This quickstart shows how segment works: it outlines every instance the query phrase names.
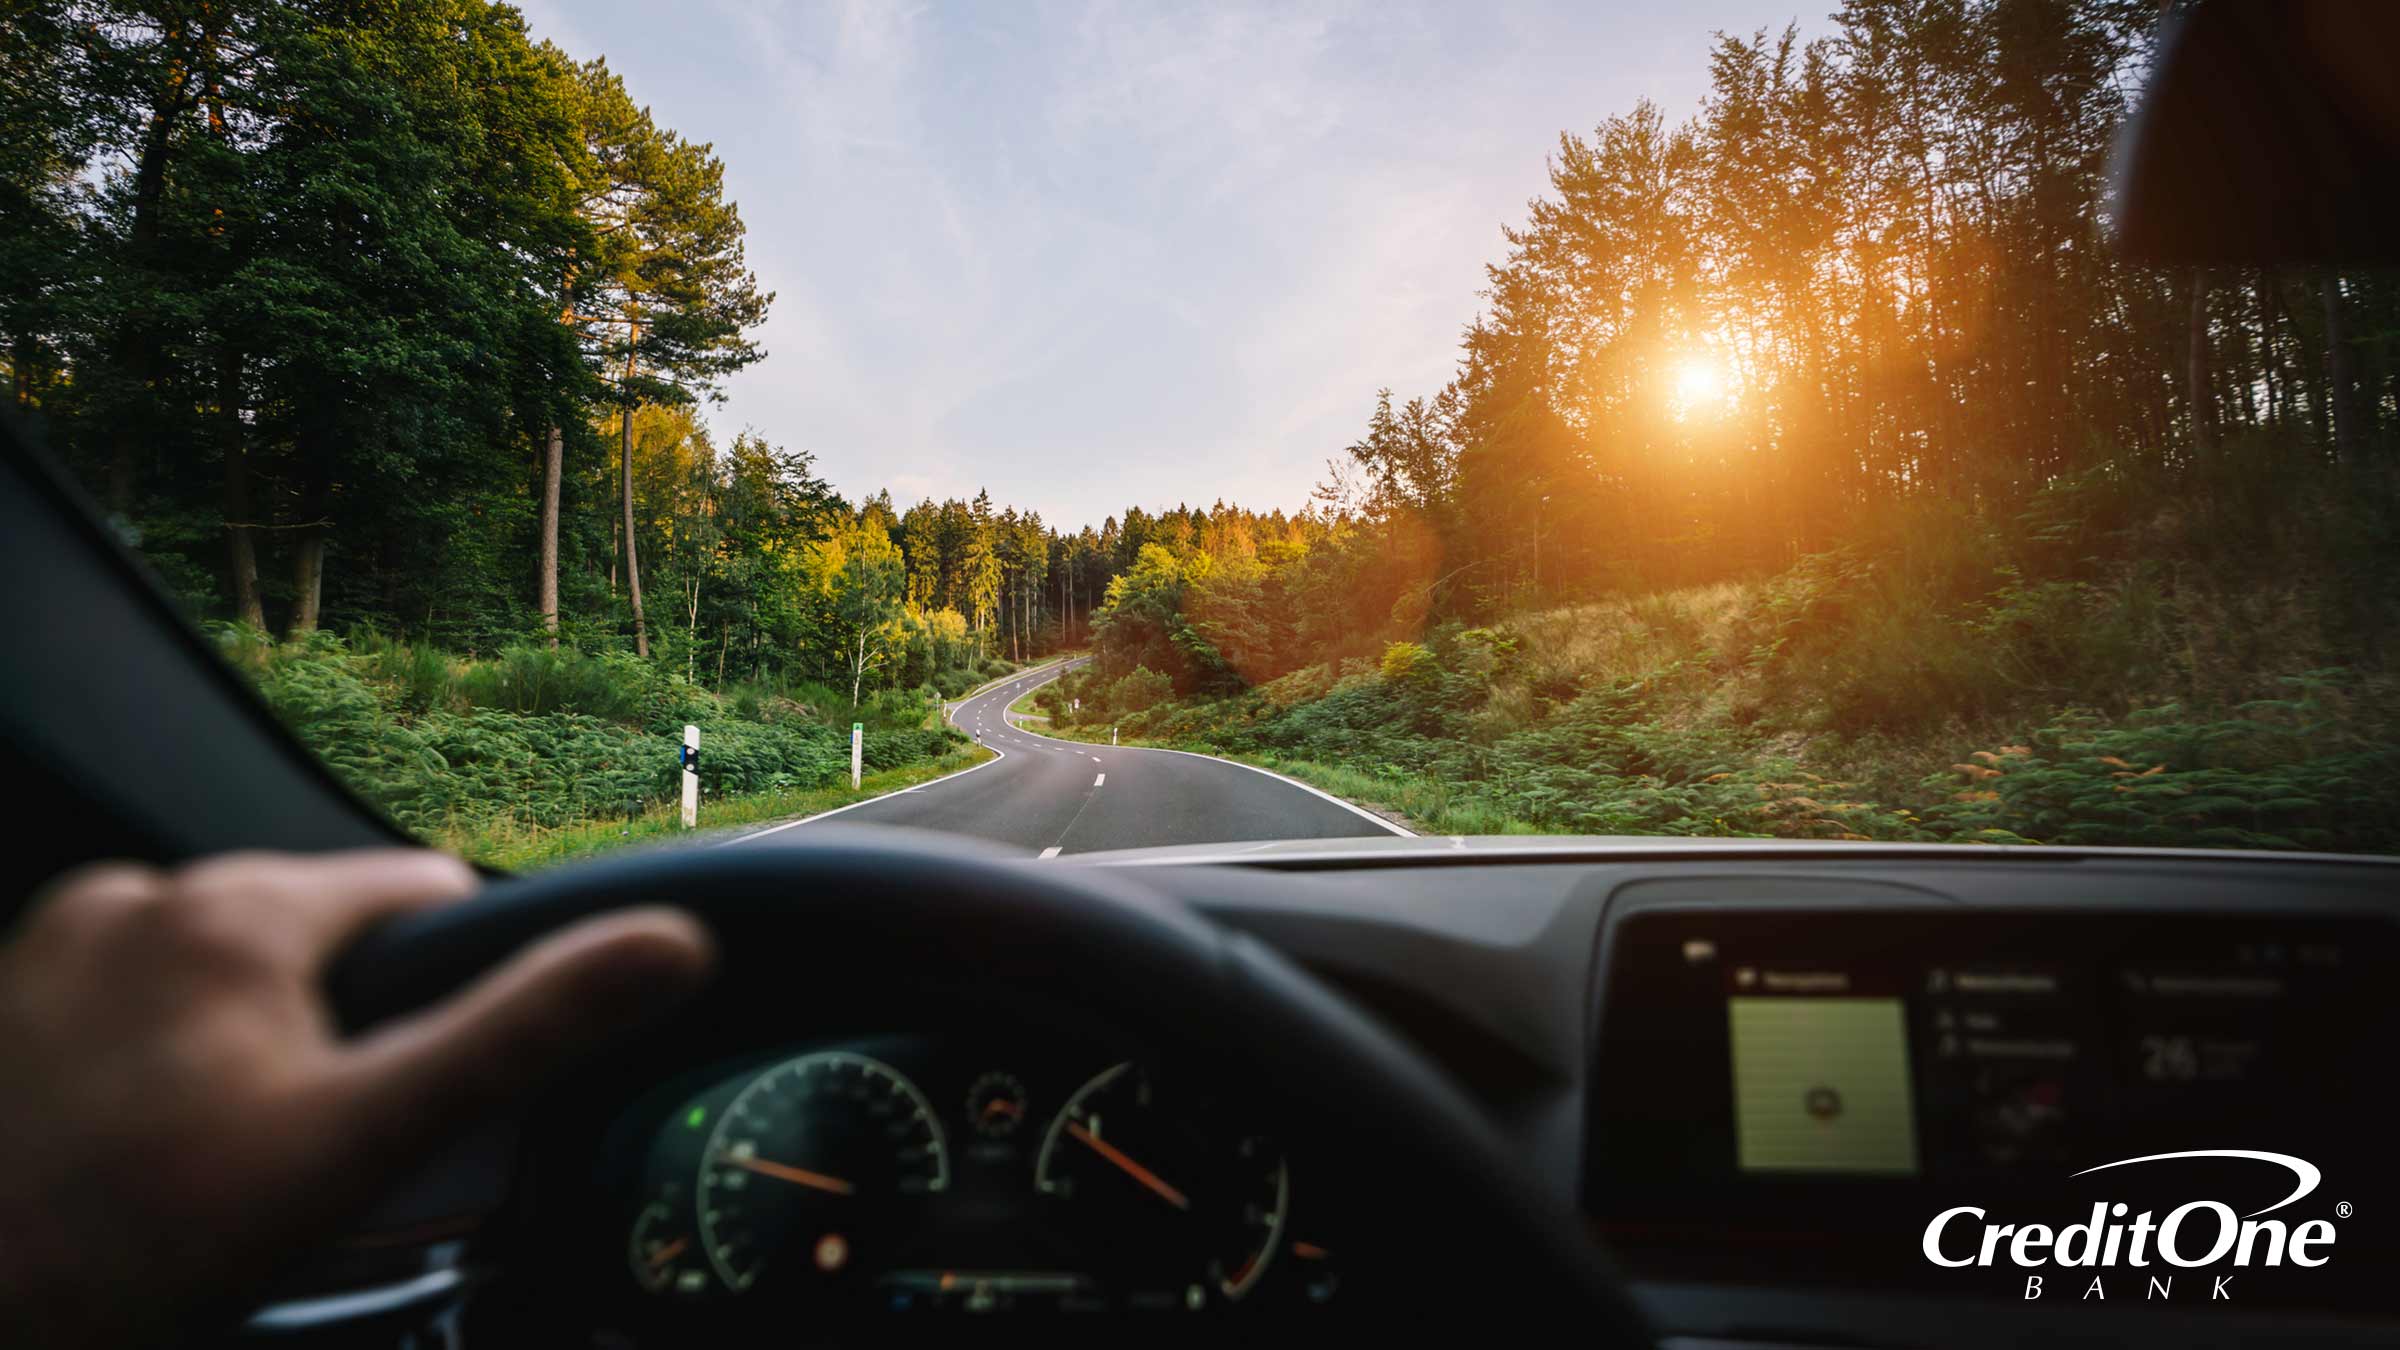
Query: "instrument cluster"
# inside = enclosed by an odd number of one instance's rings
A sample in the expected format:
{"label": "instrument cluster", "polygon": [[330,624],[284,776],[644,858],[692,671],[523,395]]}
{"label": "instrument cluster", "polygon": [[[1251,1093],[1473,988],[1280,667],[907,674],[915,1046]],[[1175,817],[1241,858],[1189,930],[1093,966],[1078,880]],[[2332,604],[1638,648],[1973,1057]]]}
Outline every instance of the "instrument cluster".
{"label": "instrument cluster", "polygon": [[1031,1052],[908,1034],[786,1047],[713,1067],[655,1091],[614,1128],[615,1264],[642,1302],[688,1314],[713,1308],[750,1313],[781,1305],[816,1312],[887,1314],[1048,1312],[1206,1315],[1275,1304],[1314,1306],[1332,1302],[1339,1285],[1332,1234],[1307,1205],[1307,1179],[1256,1105],[1140,1058],[1046,1046]]}

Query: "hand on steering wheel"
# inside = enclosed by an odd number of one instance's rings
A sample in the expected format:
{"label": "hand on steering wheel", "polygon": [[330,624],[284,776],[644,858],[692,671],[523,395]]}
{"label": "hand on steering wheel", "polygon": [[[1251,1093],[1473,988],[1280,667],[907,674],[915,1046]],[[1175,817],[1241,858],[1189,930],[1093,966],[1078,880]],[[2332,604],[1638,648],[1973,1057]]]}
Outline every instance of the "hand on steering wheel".
{"label": "hand on steering wheel", "polygon": [[10,1146],[0,1173],[0,1326],[27,1346],[134,1344],[187,1331],[210,1310],[233,1316],[260,1279],[474,1120],[530,1092],[554,1069],[696,984],[712,961],[708,934],[684,913],[635,907],[563,927],[508,957],[455,995],[347,1042],[336,1038],[320,980],[325,961],[372,923],[429,913],[471,895],[479,881],[462,862],[433,852],[391,850],[311,858],[234,854],[169,872],[125,864],[89,867],[53,885],[0,954],[0,1135]]}

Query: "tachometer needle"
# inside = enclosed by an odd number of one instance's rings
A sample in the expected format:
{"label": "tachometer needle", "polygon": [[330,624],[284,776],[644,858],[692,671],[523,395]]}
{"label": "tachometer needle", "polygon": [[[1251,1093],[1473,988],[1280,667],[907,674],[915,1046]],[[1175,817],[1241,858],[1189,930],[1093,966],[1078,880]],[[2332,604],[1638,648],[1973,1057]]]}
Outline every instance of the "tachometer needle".
{"label": "tachometer needle", "polygon": [[1079,1122],[1069,1121],[1066,1126],[1067,1133],[1093,1150],[1137,1181],[1179,1209],[1189,1210],[1190,1202],[1182,1192],[1106,1141],[1093,1134]]}
{"label": "tachometer needle", "polygon": [[661,1247],[647,1258],[647,1264],[653,1269],[662,1267],[686,1250],[689,1244],[689,1237],[680,1237]]}
{"label": "tachometer needle", "polygon": [[725,1154],[720,1157],[721,1161],[758,1174],[839,1195],[851,1195],[855,1188],[851,1182],[825,1174],[763,1159]]}

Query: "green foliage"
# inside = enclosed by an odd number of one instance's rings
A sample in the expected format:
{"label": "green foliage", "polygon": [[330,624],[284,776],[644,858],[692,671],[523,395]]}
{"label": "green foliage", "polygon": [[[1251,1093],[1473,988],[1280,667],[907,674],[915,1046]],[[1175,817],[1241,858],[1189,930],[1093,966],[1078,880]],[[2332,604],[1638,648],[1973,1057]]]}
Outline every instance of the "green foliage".
{"label": "green foliage", "polygon": [[1173,682],[1168,676],[1144,666],[1138,666],[1111,684],[1106,702],[1108,707],[1121,714],[1132,715],[1149,710],[1173,695]]}
{"label": "green foliage", "polygon": [[[850,711],[845,700],[825,700],[841,723],[801,714],[799,704],[774,698],[772,716],[740,717],[739,700],[723,701],[618,652],[594,657],[530,647],[511,649],[492,662],[465,662],[423,649],[367,637],[356,650],[327,633],[300,644],[268,645],[237,629],[225,635],[229,657],[252,668],[271,707],[359,794],[410,831],[444,839],[503,826],[552,829],[575,821],[640,811],[679,793],[677,748],[687,719],[701,727],[703,792],[720,796],[824,787],[848,776]],[[949,752],[961,738],[929,723],[934,704],[912,691],[891,691],[859,711],[870,727],[863,758],[869,769],[896,770]]]}

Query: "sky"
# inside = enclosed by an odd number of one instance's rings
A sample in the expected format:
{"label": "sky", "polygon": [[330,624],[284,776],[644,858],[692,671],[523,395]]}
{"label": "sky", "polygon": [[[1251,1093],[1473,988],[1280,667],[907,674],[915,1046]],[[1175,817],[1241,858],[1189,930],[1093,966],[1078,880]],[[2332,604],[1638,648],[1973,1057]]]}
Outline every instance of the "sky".
{"label": "sky", "polygon": [[1698,110],[1713,32],[1744,33],[1801,18],[1804,37],[1825,33],[1826,0],[1413,4],[1302,0],[1266,4],[785,2],[753,0],[518,0],[532,30],[581,59],[603,54],[665,127],[715,146],[746,223],[748,263],[776,298],[759,338],[767,358],[729,381],[706,416],[722,442],[744,427],[817,457],[817,470],[853,501],[888,487],[898,505],[976,493],[1040,513],[1054,527],[1093,525],[1127,507],[1226,502],[1297,510],[1331,458],[1361,435],[1378,389],[1430,395],[1449,377],[1487,265],[1545,184],[1545,160],[1563,130],[1586,131],[1648,97],[1678,120]]}

